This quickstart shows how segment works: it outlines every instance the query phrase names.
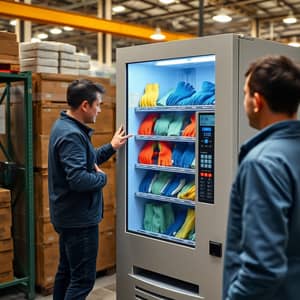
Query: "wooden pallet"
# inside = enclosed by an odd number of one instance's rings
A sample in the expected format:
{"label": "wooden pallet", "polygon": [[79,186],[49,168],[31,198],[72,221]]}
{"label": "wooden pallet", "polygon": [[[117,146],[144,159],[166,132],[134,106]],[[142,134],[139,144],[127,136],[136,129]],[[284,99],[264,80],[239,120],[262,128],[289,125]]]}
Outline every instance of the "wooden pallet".
{"label": "wooden pallet", "polygon": [[3,72],[8,72],[12,73],[19,72],[20,70],[20,64],[16,64],[4,63],[0,61],[0,71]]}

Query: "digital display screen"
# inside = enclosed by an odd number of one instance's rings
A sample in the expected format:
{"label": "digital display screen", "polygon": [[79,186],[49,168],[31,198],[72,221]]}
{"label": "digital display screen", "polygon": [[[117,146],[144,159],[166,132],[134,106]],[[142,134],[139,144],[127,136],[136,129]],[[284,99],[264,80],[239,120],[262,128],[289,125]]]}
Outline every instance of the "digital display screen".
{"label": "digital display screen", "polygon": [[198,125],[203,126],[214,126],[215,124],[215,115],[213,114],[200,114],[200,124]]}

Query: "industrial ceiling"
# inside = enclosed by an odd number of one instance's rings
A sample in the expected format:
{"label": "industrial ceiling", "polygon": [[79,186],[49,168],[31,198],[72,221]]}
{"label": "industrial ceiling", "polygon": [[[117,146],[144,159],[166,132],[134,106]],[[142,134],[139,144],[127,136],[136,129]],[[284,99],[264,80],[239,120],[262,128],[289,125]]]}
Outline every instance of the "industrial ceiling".
{"label": "industrial ceiling", "polygon": [[[169,4],[164,4],[158,0],[111,0],[112,7],[121,5],[126,9],[122,12],[112,14],[112,20],[153,27],[160,27],[162,31],[166,30],[172,32],[192,34],[196,36],[201,35],[208,35],[226,33],[235,33],[242,34],[246,36],[256,36],[264,39],[268,39],[286,43],[299,37],[300,41],[300,0],[230,0],[226,1],[216,0],[177,0]],[[51,24],[45,25],[32,23],[32,37],[41,32],[48,33],[48,40],[54,40],[73,44],[77,46],[78,51],[83,51],[89,53],[95,60],[97,57],[97,33],[78,30],[68,31],[64,31],[58,35],[50,34],[49,30],[55,26]],[[107,5],[107,0],[32,0],[30,4],[51,8],[60,9],[66,11],[97,16],[98,5]],[[113,48],[121,47],[144,43],[148,43],[149,41],[133,39],[127,37],[117,36],[113,36],[112,42]],[[227,23],[219,23],[214,21],[212,17],[217,14],[221,10],[232,18],[232,21]],[[1,7],[0,10],[0,30],[5,30],[14,31],[13,26],[9,24],[9,19],[1,16]],[[283,24],[283,18],[289,15],[293,15],[297,18],[297,22],[293,24]]]}

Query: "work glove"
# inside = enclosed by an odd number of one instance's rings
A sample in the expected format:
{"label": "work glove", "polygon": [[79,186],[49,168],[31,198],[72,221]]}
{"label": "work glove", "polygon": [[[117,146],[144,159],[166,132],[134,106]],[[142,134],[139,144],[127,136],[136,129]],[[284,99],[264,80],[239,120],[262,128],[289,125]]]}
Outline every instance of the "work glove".
{"label": "work glove", "polygon": [[182,81],[180,81],[177,85],[174,92],[168,97],[166,104],[170,106],[174,105],[178,105],[178,102],[182,99],[191,96],[195,91],[194,87],[190,84],[186,82]]}
{"label": "work glove", "polygon": [[174,118],[169,125],[168,130],[167,136],[180,136],[181,132],[181,130],[183,127],[184,121],[185,123],[186,115],[182,113],[180,114],[178,114],[174,115]]}
{"label": "work glove", "polygon": [[[192,180],[185,185],[184,186],[178,194],[177,197],[181,199],[184,199],[195,200],[195,182],[196,181]],[[187,198],[188,197],[190,198]]]}
{"label": "work glove", "polygon": [[143,225],[145,230],[153,232],[152,224],[153,216],[154,213],[153,208],[153,204],[149,202],[145,204],[144,214]]}
{"label": "work glove", "polygon": [[158,195],[161,195],[164,191],[168,184],[170,182],[173,175],[172,173],[164,172],[159,172],[158,176],[157,177],[154,181],[151,187],[151,193]]}
{"label": "work glove", "polygon": [[145,143],[142,149],[139,154],[138,159],[139,163],[146,164],[154,164],[155,160],[155,155],[157,155],[156,150],[156,146],[157,146],[156,142],[150,141],[149,141]]}
{"label": "work glove", "polygon": [[173,166],[180,167],[182,167],[181,162],[182,164],[182,157],[184,152],[186,148],[186,143],[176,143],[173,148],[172,155],[172,162]]}
{"label": "work glove", "polygon": [[202,105],[210,103],[213,101],[214,101],[215,89],[215,84],[211,82],[207,81],[203,81],[198,97],[194,97],[191,104],[194,105]]}
{"label": "work glove", "polygon": [[164,142],[160,141],[159,143],[158,141],[158,147],[159,151],[158,156],[158,160],[157,164],[159,165],[166,166],[172,166],[172,145],[168,142]]}
{"label": "work glove", "polygon": [[157,113],[151,113],[147,115],[142,122],[138,130],[138,134],[143,135],[151,135],[153,134],[153,130],[155,123],[155,121],[159,118],[159,114]]}
{"label": "work glove", "polygon": [[141,182],[139,186],[139,191],[145,193],[149,193],[151,190],[151,186],[153,182],[157,177],[158,176],[157,172],[149,171],[148,171]]}
{"label": "work glove", "polygon": [[163,193],[163,195],[171,197],[176,197],[179,192],[183,187],[186,183],[186,179],[185,175],[181,174],[176,174],[171,180],[167,186]]}
{"label": "work glove", "polygon": [[175,90],[176,89],[172,89],[169,91],[163,96],[157,100],[157,106],[166,106],[166,103],[168,98]]}
{"label": "work glove", "polygon": [[182,136],[189,136],[194,137],[196,136],[196,132],[195,119],[196,118],[195,114],[192,114],[190,117],[190,122],[191,120],[190,124],[187,125],[184,129],[182,133]]}
{"label": "work glove", "polygon": [[165,136],[168,134],[168,130],[169,126],[172,121],[174,117],[174,114],[172,113],[162,113],[158,119],[156,121],[154,127],[154,131],[155,135]]}
{"label": "work glove", "polygon": [[183,225],[182,226],[175,236],[175,237],[183,239],[187,238],[188,234],[195,226],[195,213],[194,209],[190,208],[189,207],[186,218]]}
{"label": "work glove", "polygon": [[165,234],[172,236],[175,236],[176,234],[183,224],[186,218],[187,214],[187,208],[179,208],[175,213],[175,219],[174,223],[169,226],[166,231]]}
{"label": "work glove", "polygon": [[189,143],[184,152],[181,159],[181,166],[184,168],[191,168],[191,165],[195,157],[195,148],[194,144]]}

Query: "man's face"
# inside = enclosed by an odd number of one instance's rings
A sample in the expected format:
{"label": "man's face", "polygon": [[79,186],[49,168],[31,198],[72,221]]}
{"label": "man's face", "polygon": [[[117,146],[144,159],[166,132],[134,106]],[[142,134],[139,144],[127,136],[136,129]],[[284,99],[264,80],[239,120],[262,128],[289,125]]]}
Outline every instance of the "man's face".
{"label": "man's face", "polygon": [[252,127],[257,129],[257,119],[258,115],[255,111],[255,101],[254,96],[251,96],[250,94],[249,83],[249,79],[251,75],[251,74],[246,78],[244,86],[244,109],[247,115],[249,121],[249,125]]}
{"label": "man's face", "polygon": [[102,103],[102,96],[100,93],[96,93],[96,100],[93,102],[91,106],[89,105],[87,105],[85,116],[85,123],[95,123],[96,121],[97,116],[100,111],[101,113],[101,107],[100,107]]}

